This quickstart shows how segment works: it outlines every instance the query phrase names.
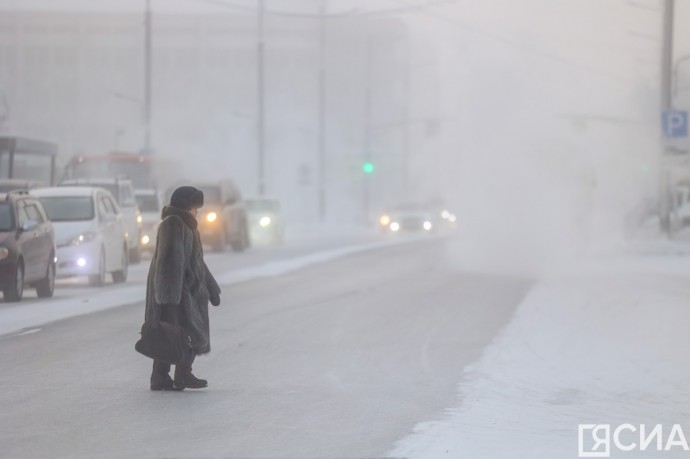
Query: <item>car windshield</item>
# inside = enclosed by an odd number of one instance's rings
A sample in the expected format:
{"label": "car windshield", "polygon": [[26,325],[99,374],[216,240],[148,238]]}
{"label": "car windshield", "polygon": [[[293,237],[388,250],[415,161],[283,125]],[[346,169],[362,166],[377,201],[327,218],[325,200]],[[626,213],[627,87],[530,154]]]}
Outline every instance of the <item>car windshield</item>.
{"label": "car windshield", "polygon": [[39,198],[45,209],[50,220],[58,222],[61,221],[77,221],[92,220],[94,217],[94,209],[92,197],[82,197],[64,196],[62,197],[43,197]]}
{"label": "car windshield", "polygon": [[155,195],[136,195],[136,201],[141,212],[156,212],[160,211],[159,201]]}
{"label": "car windshield", "polygon": [[250,200],[246,202],[246,207],[248,211],[253,212],[278,212],[280,207],[277,201],[267,200]]}
{"label": "car windshield", "polygon": [[0,203],[0,231],[9,231],[13,229],[14,225],[14,221],[12,213],[12,209],[9,203]]}

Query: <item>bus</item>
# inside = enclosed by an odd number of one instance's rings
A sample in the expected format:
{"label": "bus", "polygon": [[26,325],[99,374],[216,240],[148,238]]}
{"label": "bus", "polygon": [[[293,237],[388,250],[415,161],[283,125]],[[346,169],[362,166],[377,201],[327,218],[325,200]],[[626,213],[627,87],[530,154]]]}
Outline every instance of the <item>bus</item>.
{"label": "bus", "polygon": [[116,152],[103,155],[79,155],[72,157],[65,167],[64,179],[113,178],[127,178],[131,180],[135,189],[164,189],[178,178],[179,170],[173,162],[162,158],[123,152]]}
{"label": "bus", "polygon": [[58,148],[56,143],[25,137],[8,135],[0,135],[0,179],[22,179],[35,181],[47,185],[53,185],[55,180],[55,165]]}

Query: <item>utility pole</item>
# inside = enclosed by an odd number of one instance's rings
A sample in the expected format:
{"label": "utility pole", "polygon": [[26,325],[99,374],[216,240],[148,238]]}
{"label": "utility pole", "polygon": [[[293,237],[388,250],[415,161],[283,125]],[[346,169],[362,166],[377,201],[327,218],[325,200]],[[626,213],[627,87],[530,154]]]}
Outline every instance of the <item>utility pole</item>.
{"label": "utility pole", "polygon": [[321,0],[320,8],[319,27],[319,73],[318,86],[319,88],[318,117],[318,205],[319,220],[322,224],[325,220],[326,214],[325,164],[326,162],[326,137],[325,76],[325,60],[326,56],[325,45],[325,29],[327,5],[327,0]]}
{"label": "utility pole", "polygon": [[[665,113],[673,107],[672,92],[673,49],[674,7],[674,0],[664,0],[663,7],[662,41],[661,64],[661,112]],[[665,138],[664,141],[660,164],[660,224],[662,231],[669,236],[671,232],[671,211],[670,174],[666,162],[668,151]]]}
{"label": "utility pole", "polygon": [[151,133],[152,103],[152,23],[151,0],[146,0],[145,21],[144,66],[144,137],[143,154],[148,155],[152,154]]}
{"label": "utility pole", "polygon": [[410,123],[411,101],[411,42],[408,31],[405,37],[404,42],[405,51],[404,52],[403,86],[404,108],[404,116],[402,130],[403,140],[402,144],[403,162],[403,174],[402,178],[403,194],[404,198],[409,198],[410,182],[409,174],[410,164]]}
{"label": "utility pole", "polygon": [[[372,39],[369,24],[366,25],[365,76],[365,105],[364,128],[364,162],[368,164],[371,160],[371,141],[372,129],[371,125],[372,111]],[[363,183],[363,218],[365,224],[369,224],[371,176],[366,174],[362,177]]]}
{"label": "utility pole", "polygon": [[258,168],[258,196],[264,196],[266,190],[265,181],[265,141],[264,137],[265,131],[265,80],[264,70],[265,48],[264,26],[265,10],[265,0],[258,0],[257,23],[257,146]]}

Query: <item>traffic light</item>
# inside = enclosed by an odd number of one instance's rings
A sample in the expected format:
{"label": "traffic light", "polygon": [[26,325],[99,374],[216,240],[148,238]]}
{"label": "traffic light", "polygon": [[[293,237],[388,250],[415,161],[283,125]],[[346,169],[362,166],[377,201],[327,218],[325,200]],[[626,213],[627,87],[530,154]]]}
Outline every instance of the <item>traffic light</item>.
{"label": "traffic light", "polygon": [[374,164],[372,162],[366,161],[368,162],[363,163],[362,168],[363,172],[366,174],[371,174],[374,172],[375,168]]}

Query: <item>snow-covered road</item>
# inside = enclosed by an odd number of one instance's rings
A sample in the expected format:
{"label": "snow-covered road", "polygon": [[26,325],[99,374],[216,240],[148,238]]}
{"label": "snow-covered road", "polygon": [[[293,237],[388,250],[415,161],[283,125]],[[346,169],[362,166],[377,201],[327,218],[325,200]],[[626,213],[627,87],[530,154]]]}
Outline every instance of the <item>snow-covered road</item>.
{"label": "snow-covered road", "polygon": [[0,339],[2,347],[0,381],[0,441],[3,457],[354,457],[381,457],[420,420],[434,418],[453,402],[464,368],[478,358],[484,348],[508,322],[529,287],[529,282],[505,277],[472,275],[452,270],[445,259],[445,239],[430,239],[351,254],[274,277],[262,278],[225,287],[222,306],[212,309],[212,353],[195,362],[195,373],[210,380],[208,390],[158,394],[147,389],[151,362],[133,351],[143,313],[142,302],[44,325],[38,332],[6,335]]}
{"label": "snow-covered road", "polygon": [[[147,263],[133,268],[128,285],[94,289],[73,281],[62,282],[55,300],[0,305],[0,365],[0,435],[2,458],[77,457],[368,458],[372,457],[441,458],[578,458],[578,424],[663,426],[662,447],[676,423],[690,434],[690,372],[686,367],[689,339],[690,256],[671,247],[637,246],[634,253],[613,254],[559,267],[535,281],[507,275],[470,273],[459,268],[452,238],[382,239],[368,233],[341,238],[308,237],[282,248],[262,248],[243,254],[208,255],[208,262],[224,286],[221,307],[212,309],[212,353],[197,360],[195,372],[211,381],[208,390],[177,393],[148,392],[149,361],[132,350],[143,315],[142,299]],[[611,457],[670,458],[690,457],[680,445],[658,453],[655,443],[646,451],[611,451]],[[622,443],[640,441],[628,430]]]}

